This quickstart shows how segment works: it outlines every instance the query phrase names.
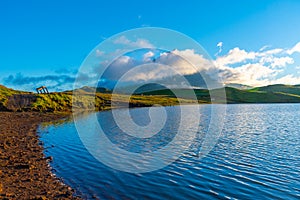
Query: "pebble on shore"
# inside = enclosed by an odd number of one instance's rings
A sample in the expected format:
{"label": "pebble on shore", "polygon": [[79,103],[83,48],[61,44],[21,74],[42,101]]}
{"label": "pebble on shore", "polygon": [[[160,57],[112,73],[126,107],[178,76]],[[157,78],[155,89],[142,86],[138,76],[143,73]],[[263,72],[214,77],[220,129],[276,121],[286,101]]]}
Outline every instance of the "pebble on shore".
{"label": "pebble on shore", "polygon": [[78,197],[74,196],[74,190],[62,183],[59,179],[52,175],[48,163],[53,157],[49,157],[45,158],[43,152],[43,147],[39,143],[37,132],[36,133],[38,125],[43,122],[47,122],[61,118],[66,115],[62,115],[49,113],[29,113],[25,112],[21,113],[9,112],[0,112],[0,195],[0,199],[81,199]]}

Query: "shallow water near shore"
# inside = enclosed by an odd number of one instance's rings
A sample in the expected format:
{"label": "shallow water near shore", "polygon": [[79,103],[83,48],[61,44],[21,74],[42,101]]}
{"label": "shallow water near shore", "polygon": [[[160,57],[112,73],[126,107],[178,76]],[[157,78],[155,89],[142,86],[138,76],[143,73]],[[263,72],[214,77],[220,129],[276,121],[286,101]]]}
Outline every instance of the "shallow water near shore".
{"label": "shallow water near shore", "polygon": [[[89,153],[82,143],[72,120],[67,119],[61,123],[41,125],[39,129],[40,137],[44,144],[45,154],[54,158],[51,164],[54,173],[77,191],[79,195],[86,199],[145,199],[224,199],[228,198],[247,199],[300,199],[300,104],[236,104],[227,106],[227,112],[222,133],[217,143],[209,154],[201,160],[196,156],[202,142],[203,135],[208,127],[212,106],[225,106],[223,105],[200,105],[201,117],[197,135],[190,146],[181,157],[168,166],[152,172],[135,174],[124,172],[108,167],[97,160]],[[109,138],[121,148],[135,152],[146,152],[161,148],[173,139],[176,126],[171,125],[179,120],[175,107],[167,107],[168,121],[162,131],[164,137],[153,137],[151,141],[135,140],[120,131],[111,119],[112,115],[111,111],[100,112],[96,115],[100,124],[104,127]],[[148,125],[150,117],[143,117],[149,108],[137,108],[130,111],[135,122],[140,125]],[[90,120],[90,114],[84,114],[80,120]]]}

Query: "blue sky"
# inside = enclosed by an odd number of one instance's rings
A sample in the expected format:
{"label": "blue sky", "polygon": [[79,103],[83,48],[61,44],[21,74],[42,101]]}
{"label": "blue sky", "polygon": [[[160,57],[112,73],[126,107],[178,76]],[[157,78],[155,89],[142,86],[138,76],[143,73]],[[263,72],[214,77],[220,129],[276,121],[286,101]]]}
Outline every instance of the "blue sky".
{"label": "blue sky", "polygon": [[[296,45],[300,40],[300,1],[290,0],[273,1],[269,0],[221,1],[208,0],[198,1],[74,1],[29,1],[2,0],[0,5],[0,83],[18,89],[33,90],[35,85],[53,84],[52,90],[61,90],[66,89],[65,82],[71,83],[76,72],[85,58],[94,47],[107,38],[120,32],[135,28],[152,26],[172,29],[183,33],[194,39],[202,45],[216,62],[216,66],[225,71],[231,71],[233,75],[225,80],[229,82],[242,82],[243,84],[262,85],[282,82],[300,84],[300,74],[298,74],[300,63],[300,54]],[[268,71],[263,77],[248,76],[244,78],[241,74],[248,73],[259,70]],[[282,50],[268,56],[258,53],[281,48]],[[244,57],[244,60],[234,62],[229,60],[238,55]],[[282,63],[277,65],[269,59],[275,59],[277,63]],[[221,46],[221,52],[217,53]],[[251,77],[256,80],[250,80]]]}

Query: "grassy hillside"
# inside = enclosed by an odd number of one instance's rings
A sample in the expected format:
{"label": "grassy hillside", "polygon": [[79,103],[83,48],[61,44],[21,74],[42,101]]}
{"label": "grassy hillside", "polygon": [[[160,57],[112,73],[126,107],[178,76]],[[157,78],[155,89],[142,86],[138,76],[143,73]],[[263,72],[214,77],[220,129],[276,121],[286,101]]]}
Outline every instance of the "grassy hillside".
{"label": "grassy hillside", "polygon": [[[128,98],[129,100],[129,107],[145,107],[154,105],[158,104],[162,106],[168,106],[175,105],[179,104],[179,102],[188,104],[191,103],[195,103],[190,100],[182,99],[178,99],[173,97],[159,96],[151,96],[135,95],[115,94],[112,96],[108,91],[100,89],[105,93],[99,92],[93,93],[95,90],[91,88],[85,87],[76,91],[76,97],[73,97],[73,92],[71,91],[57,93],[43,94],[35,94],[27,92],[18,91],[14,90],[1,86],[0,89],[0,111],[27,111],[50,112],[71,112],[72,109],[79,110],[95,110],[97,111],[110,109],[116,107],[128,107]],[[113,97],[114,103],[111,103],[112,97]]]}
{"label": "grassy hillside", "polygon": [[251,90],[241,90],[233,88],[226,88],[226,92],[227,100],[228,103],[300,103],[300,96],[295,95],[278,91],[278,92],[269,91],[257,90],[249,89]]}
{"label": "grassy hillside", "polygon": [[[300,85],[295,86],[281,85],[270,85],[272,86],[261,87],[250,89],[236,89],[238,88],[225,87],[226,99],[227,103],[300,103]],[[196,89],[194,90],[198,100],[201,102],[210,102],[210,98],[209,91],[205,89]],[[162,96],[175,97],[174,93],[171,90],[165,89],[161,90],[142,93],[145,95],[155,95]],[[187,89],[176,89],[178,90],[173,90],[183,98],[189,98],[190,91]],[[213,90],[214,94],[218,94],[218,92],[221,92],[221,88]]]}
{"label": "grassy hillside", "polygon": [[[192,100],[191,89],[176,89],[172,91],[167,89],[156,90],[132,95],[132,96],[124,94],[112,94],[108,91],[104,89],[98,90],[94,88],[86,87],[73,91],[77,93],[76,98],[72,96],[73,92],[71,91],[47,94],[36,94],[10,89],[0,85],[0,111],[27,111],[50,112],[70,112],[74,109],[81,110],[105,110],[117,107],[127,107],[129,98],[129,107],[145,107],[155,105],[168,106],[177,105],[180,103],[186,104],[205,103],[211,103],[210,92],[212,92],[217,95],[223,91],[219,88],[209,92],[207,89],[194,89],[197,98],[197,101]],[[300,85],[291,86],[289,85],[272,85],[270,86],[260,87],[249,89],[240,89],[228,87],[225,87],[227,103],[300,103]],[[216,102],[223,102],[220,95],[220,100]],[[112,103],[112,97],[114,101]]]}
{"label": "grassy hillside", "polygon": [[250,91],[266,92],[273,93],[280,93],[291,94],[300,95],[300,85],[291,85],[275,84],[277,85],[272,85],[261,87],[254,88],[249,90]]}
{"label": "grassy hillside", "polygon": [[[177,94],[177,97],[184,99],[193,99],[194,97],[195,96],[191,93],[191,89],[172,89],[172,91],[168,89],[162,89],[164,90],[151,91],[143,93],[143,95],[150,96],[156,96],[172,98],[176,98],[176,96]],[[205,89],[195,89],[194,91],[197,98],[201,103],[209,103],[211,102],[210,98],[209,91]],[[176,95],[174,94],[176,93]]]}

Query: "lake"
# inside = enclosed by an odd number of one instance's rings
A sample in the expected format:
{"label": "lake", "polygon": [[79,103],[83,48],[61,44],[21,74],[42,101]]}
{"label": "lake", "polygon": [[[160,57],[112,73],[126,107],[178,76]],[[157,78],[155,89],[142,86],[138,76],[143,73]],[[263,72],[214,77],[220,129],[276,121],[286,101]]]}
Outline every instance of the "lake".
{"label": "lake", "polygon": [[[198,125],[196,134],[194,138],[189,137],[185,138],[191,145],[184,144],[184,150],[179,158],[163,168],[145,173],[130,173],[107,166],[91,155],[101,150],[97,133],[89,134],[87,141],[82,141],[82,134],[78,134],[74,123],[72,119],[41,125],[39,129],[41,139],[44,144],[46,156],[52,156],[54,160],[50,163],[54,173],[66,183],[75,189],[79,195],[86,199],[222,199],[300,199],[300,104],[233,104],[231,105],[200,105],[188,106],[193,110],[200,109],[200,119],[193,119],[194,115],[189,115],[188,121],[197,121]],[[98,121],[113,144],[127,151],[143,154],[161,149],[175,139],[180,119],[178,112],[179,106],[162,108],[166,110],[167,120],[160,132],[150,138],[135,138],[124,133],[112,119],[112,111],[82,114],[77,120],[86,125],[87,132],[91,129],[88,125],[92,115],[96,115]],[[222,107],[226,106],[226,116],[224,113],[224,124],[221,128],[222,132],[210,152],[204,158],[197,156],[210,122],[214,120],[211,116],[211,110],[217,106]],[[147,126],[151,121],[148,114],[149,108],[136,108],[129,110],[134,122],[140,126]],[[184,133],[195,130],[189,126],[189,122],[185,123]],[[94,147],[97,151],[90,153],[83,144]],[[115,112],[123,112],[121,108]]]}

